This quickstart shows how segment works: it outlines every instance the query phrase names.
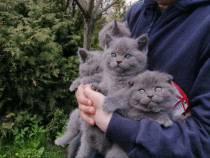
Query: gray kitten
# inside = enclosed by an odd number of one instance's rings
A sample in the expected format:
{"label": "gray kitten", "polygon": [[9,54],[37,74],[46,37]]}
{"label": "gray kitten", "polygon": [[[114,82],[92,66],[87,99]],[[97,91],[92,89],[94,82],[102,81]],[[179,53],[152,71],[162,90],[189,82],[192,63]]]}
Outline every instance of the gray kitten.
{"label": "gray kitten", "polygon": [[65,134],[61,137],[56,139],[55,142],[56,145],[62,145],[69,144],[68,149],[68,157],[75,157],[76,155],[76,153],[80,144],[80,141],[82,133],[81,133],[80,129],[81,121],[80,115],[80,111],[77,107],[76,109],[72,111],[69,118],[69,122],[67,124],[67,128]]}
{"label": "gray kitten", "polygon": [[178,116],[174,115],[173,105],[176,97],[176,93],[177,89],[175,87],[172,82],[173,77],[169,74],[163,73],[156,71],[149,71],[147,70],[130,80],[125,88],[118,91],[111,97],[108,99],[106,104],[112,105],[117,103],[122,105],[119,107],[125,107],[117,110],[121,110],[121,114],[128,118],[136,120],[149,119],[155,121],[161,125],[165,127],[171,126],[174,120],[186,121],[191,115],[190,114]]}
{"label": "gray kitten", "polygon": [[[137,39],[133,39],[126,37],[118,38],[114,38],[109,35],[106,35],[106,48],[104,54],[103,72],[103,76],[102,81],[98,84],[92,84],[92,88],[101,92],[109,97],[114,93],[114,91],[119,89],[124,88],[128,80],[140,73],[145,71],[147,63],[147,54],[148,38],[146,33]],[[82,134],[81,143],[82,141],[80,148],[78,152],[77,157],[89,157],[93,151],[97,152],[108,157],[127,157],[127,154],[116,144],[114,144],[106,139],[103,132],[99,128],[95,126],[89,126],[83,121],[81,125]],[[103,109],[107,112],[112,112],[119,108],[114,105],[116,107],[111,107],[107,104],[103,104]]]}
{"label": "gray kitten", "polygon": [[[146,71],[133,78],[128,82],[126,87],[117,91],[111,96],[105,98],[104,104],[110,109],[110,107],[115,107],[118,112],[125,117],[136,120],[149,119],[155,121],[161,125],[165,127],[171,126],[174,120],[186,121],[192,115],[190,114],[178,116],[174,116],[173,104],[176,97],[176,92],[177,90],[172,83],[173,78],[170,74],[162,73],[155,71]],[[115,157],[120,150],[122,150],[117,144],[113,144],[109,152],[112,156],[109,157]]]}
{"label": "gray kitten", "polygon": [[70,89],[71,92],[76,90],[80,84],[88,84],[96,82],[96,83],[100,82],[102,73],[103,69],[102,71],[101,62],[102,58],[101,57],[103,53],[102,51],[87,51],[86,49],[80,48],[79,48],[77,53],[79,57],[80,62],[79,69],[79,77],[75,80],[74,80],[69,89]]}
{"label": "gray kitten", "polygon": [[105,25],[101,31],[99,33],[99,44],[101,47],[101,48],[105,49],[106,45],[106,35],[108,34],[113,37],[130,37],[130,33],[131,34],[129,29],[128,26],[127,22],[125,22],[121,23],[115,20],[112,21]]}
{"label": "gray kitten", "polygon": [[128,104],[130,108],[127,112],[126,117],[136,120],[139,120],[143,118],[152,120],[157,122],[165,127],[172,125],[173,115],[173,105],[176,95],[176,88],[173,86],[172,81],[173,77],[170,75],[165,73],[161,73],[156,71],[144,71],[146,72],[140,74],[130,81],[129,84],[127,91],[127,96]]}
{"label": "gray kitten", "polygon": [[[77,53],[79,57],[80,64],[79,67],[79,77],[73,81],[73,82],[70,87],[70,91],[75,91],[78,87],[81,84],[85,84],[96,83],[100,82],[100,81],[102,77],[102,68],[100,64],[102,59],[101,58],[103,52],[101,51],[87,51],[86,49],[80,48],[79,48]],[[75,157],[77,151],[80,144],[81,136],[82,134],[80,130],[81,119],[80,118],[80,113],[79,109],[75,109],[70,115],[69,121],[67,125],[67,129],[65,134],[61,137],[55,140],[55,145],[60,145],[69,144],[68,151],[68,157]]]}
{"label": "gray kitten", "polygon": [[107,49],[104,50],[103,76],[102,80],[99,85],[95,84],[92,84],[92,88],[95,90],[99,91],[105,95],[108,95],[108,91],[114,91],[124,87],[129,79],[146,70],[147,64],[148,41],[148,39],[147,34],[143,34],[143,35],[136,39],[134,39],[126,37],[118,38],[114,38],[107,34],[106,39],[106,45]]}

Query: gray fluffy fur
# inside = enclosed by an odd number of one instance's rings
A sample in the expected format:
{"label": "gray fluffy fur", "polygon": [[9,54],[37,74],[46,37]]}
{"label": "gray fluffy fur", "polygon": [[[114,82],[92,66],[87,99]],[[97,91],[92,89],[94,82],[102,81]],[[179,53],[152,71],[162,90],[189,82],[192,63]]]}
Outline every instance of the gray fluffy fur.
{"label": "gray fluffy fur", "polygon": [[129,29],[128,26],[127,22],[125,22],[121,23],[115,20],[112,21],[105,25],[101,31],[99,33],[99,44],[101,47],[101,48],[105,49],[106,45],[106,34],[108,34],[113,37],[129,37],[130,35],[131,34]]}
{"label": "gray fluffy fur", "polygon": [[147,65],[148,39],[147,34],[144,34],[138,38],[134,39],[126,37],[118,38],[114,38],[108,35],[107,34],[107,39],[106,43],[107,49],[104,50],[103,76],[102,81],[98,84],[94,84],[93,83],[92,88],[103,93],[104,95],[108,95],[108,91],[115,91],[119,89],[124,87],[129,79],[146,70]]}
{"label": "gray fluffy fur", "polygon": [[69,89],[70,89],[71,92],[76,90],[80,84],[88,84],[96,82],[97,83],[101,81],[102,70],[101,63],[102,58],[101,57],[103,53],[102,51],[87,51],[87,50],[83,48],[79,48],[77,54],[78,54],[80,63],[79,68],[79,77],[75,80],[74,80]]}
{"label": "gray fluffy fur", "polygon": [[[108,35],[107,34],[107,39],[110,39],[106,43],[106,48],[104,54],[104,68],[102,81],[98,84],[92,84],[92,88],[99,91],[103,93],[108,97],[112,95],[115,90],[123,88],[126,85],[127,81],[139,73],[145,71],[147,63],[147,51],[148,39],[147,35],[143,35],[136,40],[126,37],[118,38],[114,38]],[[108,157],[127,157],[127,154],[116,144],[114,144],[106,139],[103,132],[99,128],[95,126],[89,126],[83,121],[81,125],[82,132],[81,145],[77,155],[77,157],[89,157],[92,152],[97,152]],[[107,112],[112,112],[119,108],[115,104],[113,108],[109,106],[111,105],[103,104],[103,109]],[[113,52],[115,54],[113,57]]]}
{"label": "gray fluffy fur", "polygon": [[77,151],[80,144],[81,134],[82,134],[80,129],[81,121],[80,115],[80,111],[77,107],[76,109],[72,111],[69,118],[69,123],[68,121],[67,126],[66,133],[61,137],[56,139],[55,142],[56,145],[62,145],[69,144],[68,151],[68,157],[75,157]]}
{"label": "gray fluffy fur", "polygon": [[119,90],[113,95],[106,100],[106,104],[110,106],[117,104],[122,108],[117,109],[123,116],[134,120],[149,119],[155,121],[161,125],[165,127],[171,126],[174,120],[186,121],[191,115],[189,114],[182,116],[174,116],[173,106],[176,95],[176,89],[172,83],[173,78],[170,74],[163,73],[156,71],[149,71],[147,70],[130,80],[125,88]]}
{"label": "gray fluffy fur", "polygon": [[[86,84],[97,83],[101,81],[102,75],[103,70],[101,66],[101,62],[102,58],[101,57],[103,53],[102,51],[87,51],[86,49],[80,48],[79,47],[77,54],[78,54],[80,63],[79,68],[79,77],[73,81],[73,82],[70,87],[70,91],[75,91],[81,83],[82,84]],[[69,121],[67,125],[67,129],[65,134],[61,137],[55,140],[55,144],[60,145],[69,144],[68,151],[68,157],[75,157],[80,143],[82,132],[81,134],[80,126],[81,124],[80,113],[79,109],[75,109],[70,115]]]}
{"label": "gray fluffy fur", "polygon": [[127,92],[127,96],[128,104],[130,108],[126,113],[126,117],[136,120],[139,120],[143,118],[148,119],[155,121],[161,125],[165,127],[172,125],[173,115],[173,105],[176,93],[176,88],[173,86],[172,81],[173,77],[170,75],[165,73],[161,73],[156,71],[145,71],[144,73],[140,74],[131,81],[130,80],[129,85],[126,92]]}

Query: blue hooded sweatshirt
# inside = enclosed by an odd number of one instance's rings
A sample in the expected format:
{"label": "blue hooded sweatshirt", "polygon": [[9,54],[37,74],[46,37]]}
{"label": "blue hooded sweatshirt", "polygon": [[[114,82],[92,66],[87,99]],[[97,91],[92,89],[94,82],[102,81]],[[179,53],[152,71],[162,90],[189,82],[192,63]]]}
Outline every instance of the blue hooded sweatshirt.
{"label": "blue hooded sweatshirt", "polygon": [[189,98],[192,117],[186,123],[177,121],[171,126],[167,128],[162,127],[154,121],[144,119],[136,121],[125,118],[116,113],[113,114],[105,134],[107,138],[116,142],[132,157],[139,157],[143,158],[150,157],[186,157],[184,158],[197,157],[206,158],[210,157],[210,0],[181,0],[171,5],[160,14],[157,3],[153,0],[146,0],[143,2],[139,2],[132,6],[126,14],[124,21],[127,21],[132,33],[131,37],[136,38],[144,33],[148,33],[149,39],[148,68],[151,70],[157,70],[171,74],[174,78],[174,82],[179,85]]}

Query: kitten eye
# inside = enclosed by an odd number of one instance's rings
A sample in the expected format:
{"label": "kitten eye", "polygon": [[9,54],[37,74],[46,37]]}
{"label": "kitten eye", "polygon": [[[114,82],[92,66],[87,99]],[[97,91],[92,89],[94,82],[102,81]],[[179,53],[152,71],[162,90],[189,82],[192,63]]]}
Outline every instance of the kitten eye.
{"label": "kitten eye", "polygon": [[156,87],[155,90],[157,92],[161,92],[162,90],[162,88],[160,87]]}
{"label": "kitten eye", "polygon": [[143,89],[139,89],[139,93],[141,94],[145,93],[145,90]]}
{"label": "kitten eye", "polygon": [[125,56],[126,59],[130,59],[132,56],[133,55],[127,54]]}
{"label": "kitten eye", "polygon": [[116,53],[111,53],[111,57],[116,57]]}

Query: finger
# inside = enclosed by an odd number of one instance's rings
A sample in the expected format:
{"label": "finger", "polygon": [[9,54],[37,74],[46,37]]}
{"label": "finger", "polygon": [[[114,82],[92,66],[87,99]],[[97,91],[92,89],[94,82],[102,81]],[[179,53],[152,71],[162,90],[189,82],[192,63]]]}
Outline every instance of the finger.
{"label": "finger", "polygon": [[85,86],[84,91],[83,89],[83,93],[86,97],[91,99],[93,96],[96,97],[100,95],[102,95],[102,94],[96,91],[92,90],[90,86]]}
{"label": "finger", "polygon": [[83,88],[84,90],[83,86],[84,87],[81,83],[81,86],[80,84],[75,93],[76,98],[81,95],[83,94]]}
{"label": "finger", "polygon": [[91,125],[95,125],[95,121],[88,115],[85,113],[81,111],[80,114],[81,117],[87,124],[93,126]]}
{"label": "finger", "polygon": [[104,95],[91,89],[91,87],[89,86],[85,88],[84,89],[83,94],[88,98],[94,102],[95,105],[96,101],[98,105],[99,103],[101,105],[102,104],[104,99]]}
{"label": "finger", "polygon": [[95,114],[95,108],[92,106],[88,106],[81,104],[79,104],[79,109],[83,112],[87,114],[93,114],[91,115]]}
{"label": "finger", "polygon": [[84,85],[80,85],[77,90],[76,93],[76,98],[77,100],[80,104],[89,105],[91,106],[92,105],[92,101],[85,96],[83,92],[84,91],[83,86]]}
{"label": "finger", "polygon": [[89,84],[87,84],[83,86],[83,88],[90,87],[91,89],[91,85]]}

